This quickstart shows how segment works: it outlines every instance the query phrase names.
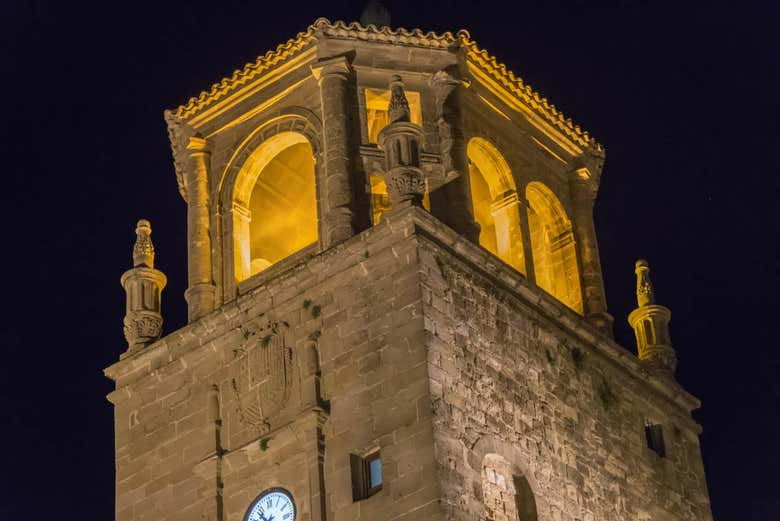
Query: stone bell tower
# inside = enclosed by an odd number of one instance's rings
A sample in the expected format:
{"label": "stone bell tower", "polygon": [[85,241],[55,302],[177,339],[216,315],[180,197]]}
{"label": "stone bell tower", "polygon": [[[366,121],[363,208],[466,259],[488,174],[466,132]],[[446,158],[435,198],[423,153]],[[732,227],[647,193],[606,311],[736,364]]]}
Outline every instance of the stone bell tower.
{"label": "stone bell tower", "polygon": [[178,108],[166,112],[176,178],[187,212],[188,323],[163,335],[160,300],[166,277],[154,267],[150,223],[138,221],[132,268],[120,278],[127,295],[125,330],[128,347],[104,373],[114,381],[116,472],[116,521],[298,521],[455,520],[528,521],[712,520],[695,422],[690,413],[701,404],[673,379],[676,358],[668,336],[669,310],[654,303],[646,263],[637,263],[639,306],[628,318],[637,333],[638,357],[615,343],[606,302],[593,215],[605,154],[602,146],[475,42],[467,31],[439,33],[321,20]]}

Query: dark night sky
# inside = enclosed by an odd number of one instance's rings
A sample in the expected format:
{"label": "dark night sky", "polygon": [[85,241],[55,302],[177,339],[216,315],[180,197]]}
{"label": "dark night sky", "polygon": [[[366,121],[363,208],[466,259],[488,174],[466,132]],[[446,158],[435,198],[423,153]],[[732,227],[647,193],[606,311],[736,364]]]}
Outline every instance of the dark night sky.
{"label": "dark night sky", "polygon": [[[654,2],[476,3],[430,1],[389,2],[393,25],[438,30],[469,28],[471,35],[605,145],[607,156],[596,217],[609,302],[620,344],[636,349],[625,317],[634,306],[634,259],[649,258],[659,301],[673,310],[672,337],[680,359],[678,380],[704,403],[695,416],[703,426],[702,445],[716,520],[780,520],[780,402],[778,322],[778,126],[780,83],[780,11],[775,3],[684,7]],[[159,265],[170,281],[163,297],[167,331],[180,327],[185,319],[185,205],[178,195],[162,113],[297,33],[318,18],[357,20],[364,2],[281,2],[269,9],[266,2],[95,3],[5,0],[0,7],[0,61],[4,94],[0,128],[0,178],[5,182],[3,271],[6,302],[0,344],[0,440],[4,449],[0,486],[0,519],[37,519],[36,506],[60,521],[113,518],[113,430],[111,405],[103,398],[113,387],[101,372],[123,352],[122,322],[124,299],[118,276],[129,266],[134,224],[139,217],[151,218]]]}

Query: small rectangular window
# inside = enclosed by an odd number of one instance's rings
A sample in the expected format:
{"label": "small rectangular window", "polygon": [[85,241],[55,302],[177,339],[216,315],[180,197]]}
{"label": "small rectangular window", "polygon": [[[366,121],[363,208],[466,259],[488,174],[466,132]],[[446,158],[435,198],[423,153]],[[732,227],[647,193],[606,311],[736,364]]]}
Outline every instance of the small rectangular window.
{"label": "small rectangular window", "polygon": [[665,457],[666,453],[662,427],[661,425],[646,422],[645,429],[646,440],[648,448],[655,452],[660,457]]}
{"label": "small rectangular window", "polygon": [[353,501],[357,501],[368,498],[381,490],[383,481],[382,474],[382,463],[378,449],[364,456],[350,454],[350,461],[352,477]]}

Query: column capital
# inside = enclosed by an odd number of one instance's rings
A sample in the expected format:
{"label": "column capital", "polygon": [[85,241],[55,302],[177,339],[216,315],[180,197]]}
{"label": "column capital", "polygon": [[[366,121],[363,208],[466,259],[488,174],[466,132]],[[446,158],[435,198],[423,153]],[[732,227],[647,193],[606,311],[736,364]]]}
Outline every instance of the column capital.
{"label": "column capital", "polygon": [[203,155],[210,154],[210,149],[208,140],[199,136],[191,136],[186,147],[191,157],[195,157],[199,155]]}
{"label": "column capital", "polygon": [[464,83],[464,81],[446,70],[442,69],[433,74],[429,81],[429,85],[433,90],[435,95],[441,103],[447,96],[453,90]]}
{"label": "column capital", "polygon": [[324,76],[336,76],[345,79],[352,73],[352,68],[349,60],[344,55],[331,58],[327,58],[319,60],[314,64],[310,66],[313,76],[320,82]]}
{"label": "column capital", "polygon": [[594,201],[598,193],[599,183],[598,179],[592,174],[588,168],[584,167],[578,167],[571,174],[570,186],[572,187],[572,195],[574,199]]}

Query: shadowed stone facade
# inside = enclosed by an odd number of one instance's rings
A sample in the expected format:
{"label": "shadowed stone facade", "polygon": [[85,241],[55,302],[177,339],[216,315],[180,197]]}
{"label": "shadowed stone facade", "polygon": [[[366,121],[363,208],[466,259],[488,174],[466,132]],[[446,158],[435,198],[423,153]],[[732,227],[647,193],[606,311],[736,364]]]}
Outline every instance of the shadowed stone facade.
{"label": "shadowed stone facade", "polygon": [[[700,429],[689,414],[700,404],[674,381],[674,353],[668,333],[669,309],[655,304],[646,263],[637,263],[639,306],[632,316],[641,356],[632,355],[612,341],[592,216],[604,155],[602,147],[472,41],[467,32],[435,34],[319,20],[299,35],[176,110],[166,112],[178,182],[188,210],[189,324],[159,339],[159,328],[128,336],[129,348],[105,374],[117,383],[109,398],[115,407],[116,521],[169,520],[243,521],[250,505],[262,492],[278,486],[292,494],[300,521],[410,520],[417,519],[517,521],[712,520],[698,440]],[[280,215],[252,215],[250,200],[254,193],[273,194],[300,213],[316,212],[316,240],[275,263],[256,263],[249,244],[261,226],[266,238]],[[128,295],[128,322],[150,315],[158,325],[164,275],[154,269],[149,222],[140,221],[135,265],[122,280],[142,280],[154,293],[123,282]],[[311,209],[284,190],[284,177],[312,163],[295,154],[312,154],[316,199]],[[354,456],[380,454],[382,485],[367,497],[356,497]],[[387,115],[366,111],[366,89],[389,90]],[[419,95],[421,123],[414,123],[406,93]],[[377,146],[367,130],[382,116]],[[273,240],[284,242],[292,232],[284,231]]]}

